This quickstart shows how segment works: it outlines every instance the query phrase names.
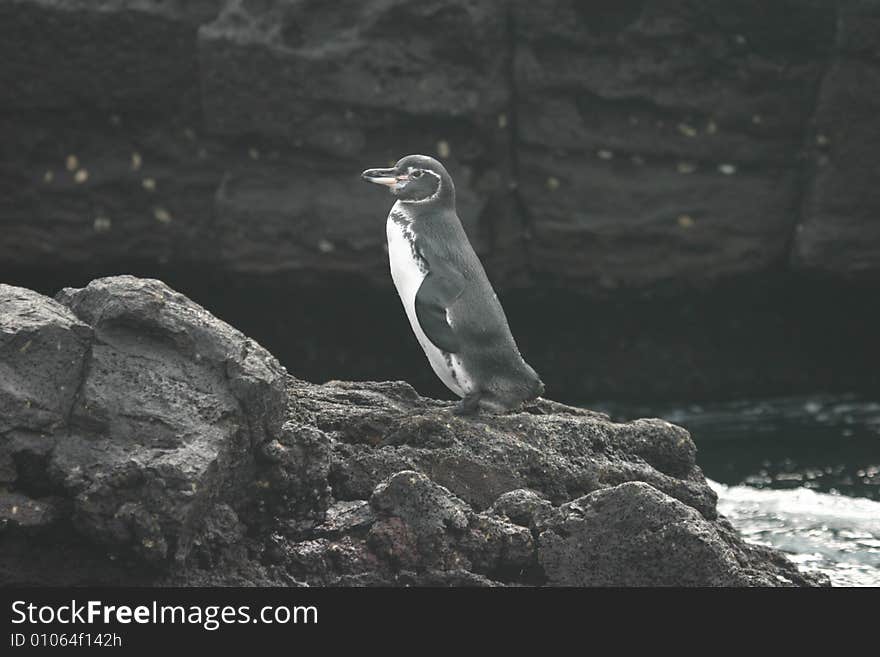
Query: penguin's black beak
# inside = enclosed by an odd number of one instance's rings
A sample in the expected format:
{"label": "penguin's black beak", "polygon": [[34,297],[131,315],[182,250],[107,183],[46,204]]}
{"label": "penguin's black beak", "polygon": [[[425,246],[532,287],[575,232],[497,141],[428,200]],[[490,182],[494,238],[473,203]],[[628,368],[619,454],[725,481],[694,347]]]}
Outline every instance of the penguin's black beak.
{"label": "penguin's black beak", "polygon": [[362,178],[366,181],[391,187],[405,179],[405,176],[400,176],[395,168],[390,168],[386,169],[368,169],[362,173]]}

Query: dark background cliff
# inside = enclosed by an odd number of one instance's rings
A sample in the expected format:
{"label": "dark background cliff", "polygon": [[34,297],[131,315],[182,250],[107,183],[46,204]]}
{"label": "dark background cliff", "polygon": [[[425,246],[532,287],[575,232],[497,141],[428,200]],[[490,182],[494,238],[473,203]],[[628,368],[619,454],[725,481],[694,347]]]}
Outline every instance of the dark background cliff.
{"label": "dark background cliff", "polygon": [[699,398],[869,389],[878,384],[880,258],[880,2],[867,0],[509,1],[502,0],[286,2],[279,0],[3,0],[0,4],[0,281],[51,293],[107,274],[130,273],[161,278],[262,343],[301,378],[408,379],[423,393],[445,395],[424,362],[387,273],[383,223],[391,199],[359,181],[359,172],[417,151],[444,159],[456,180],[460,213],[506,308],[523,353],[543,376],[550,396],[573,401],[601,398]]}

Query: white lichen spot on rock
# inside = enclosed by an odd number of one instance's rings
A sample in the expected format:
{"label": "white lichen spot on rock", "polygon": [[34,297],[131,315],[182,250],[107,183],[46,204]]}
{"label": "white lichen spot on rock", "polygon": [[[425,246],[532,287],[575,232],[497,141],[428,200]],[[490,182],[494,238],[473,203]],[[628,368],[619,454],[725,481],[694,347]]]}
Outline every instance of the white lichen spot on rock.
{"label": "white lichen spot on rock", "polygon": [[133,152],[131,155],[131,171],[137,171],[141,168],[142,164],[142,158],[139,152]]}
{"label": "white lichen spot on rock", "polygon": [[155,179],[147,177],[142,180],[142,186],[145,190],[150,191],[155,191],[157,184]]}
{"label": "white lichen spot on rock", "polygon": [[76,171],[79,167],[79,161],[76,155],[71,154],[67,156],[65,163],[66,169],[71,172]]}
{"label": "white lichen spot on rock", "polygon": [[320,252],[325,253],[329,253],[334,251],[336,247],[333,243],[325,239],[321,239],[318,243],[318,248]]}
{"label": "white lichen spot on rock", "polygon": [[444,140],[440,140],[437,144],[437,151],[438,155],[442,158],[448,158],[451,152],[450,145],[448,141]]}
{"label": "white lichen spot on rock", "polygon": [[502,129],[506,128],[508,124],[508,119],[506,113],[502,113],[498,115],[498,128]]}
{"label": "white lichen spot on rock", "polygon": [[718,171],[725,175],[732,175],[736,173],[737,169],[735,165],[727,163],[718,165]]}
{"label": "white lichen spot on rock", "polygon": [[695,220],[688,214],[682,214],[677,217],[677,222],[678,226],[684,229],[690,228],[695,225]]}
{"label": "white lichen spot on rock", "polygon": [[610,160],[614,157],[614,153],[611,151],[606,149],[602,149],[596,152],[597,157],[603,160]]}
{"label": "white lichen spot on rock", "polygon": [[683,135],[690,138],[697,136],[697,130],[692,126],[688,124],[684,123],[678,123],[678,131]]}
{"label": "white lichen spot on rock", "polygon": [[676,167],[677,171],[682,174],[690,174],[696,171],[697,168],[695,163],[684,161],[678,163]]}
{"label": "white lichen spot on rock", "polygon": [[96,232],[101,233],[106,232],[110,230],[112,226],[112,222],[108,217],[104,216],[99,216],[94,219],[93,223],[93,227]]}
{"label": "white lichen spot on rock", "polygon": [[555,177],[551,176],[547,178],[546,185],[548,189],[553,190],[558,189],[560,185],[560,181]]}
{"label": "white lichen spot on rock", "polygon": [[718,130],[718,126],[714,120],[709,120],[706,127],[706,133],[710,135],[716,134]]}
{"label": "white lichen spot on rock", "polygon": [[74,181],[78,184],[82,184],[86,182],[89,177],[89,172],[85,169],[80,169],[76,171],[74,177]]}
{"label": "white lichen spot on rock", "polygon": [[51,183],[54,179],[54,172],[50,170],[48,170],[43,174],[43,179],[44,183]]}
{"label": "white lichen spot on rock", "polygon": [[260,153],[258,149],[254,147],[250,147],[252,148],[249,148],[248,153],[249,157],[253,160],[258,160],[260,157]]}
{"label": "white lichen spot on rock", "polygon": [[172,221],[172,217],[168,210],[163,207],[159,206],[154,208],[154,216],[156,220],[160,223],[164,224],[168,224]]}
{"label": "white lichen spot on rock", "polygon": [[827,135],[820,133],[817,134],[815,139],[817,145],[822,146],[826,146],[831,142]]}

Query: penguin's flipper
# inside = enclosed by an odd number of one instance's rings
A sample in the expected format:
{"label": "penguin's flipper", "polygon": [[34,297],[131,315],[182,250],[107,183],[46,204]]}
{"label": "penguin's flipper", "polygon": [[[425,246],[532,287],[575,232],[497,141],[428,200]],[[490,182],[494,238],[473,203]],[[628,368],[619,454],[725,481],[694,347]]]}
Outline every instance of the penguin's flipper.
{"label": "penguin's flipper", "polygon": [[457,353],[460,349],[460,341],[448,323],[447,310],[463,292],[465,284],[463,276],[450,266],[439,266],[431,262],[429,272],[423,280],[415,296],[415,309],[418,322],[428,339],[438,348],[447,353]]}

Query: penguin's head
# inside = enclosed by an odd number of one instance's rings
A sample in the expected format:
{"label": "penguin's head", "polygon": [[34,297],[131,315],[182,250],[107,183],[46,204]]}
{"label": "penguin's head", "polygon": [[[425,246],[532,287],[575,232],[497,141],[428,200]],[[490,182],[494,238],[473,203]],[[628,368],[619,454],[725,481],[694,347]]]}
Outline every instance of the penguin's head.
{"label": "penguin's head", "polygon": [[454,186],[451,178],[443,165],[433,158],[422,155],[408,155],[398,161],[394,167],[386,169],[368,169],[362,173],[362,179],[387,186],[393,195],[405,202],[454,201]]}

